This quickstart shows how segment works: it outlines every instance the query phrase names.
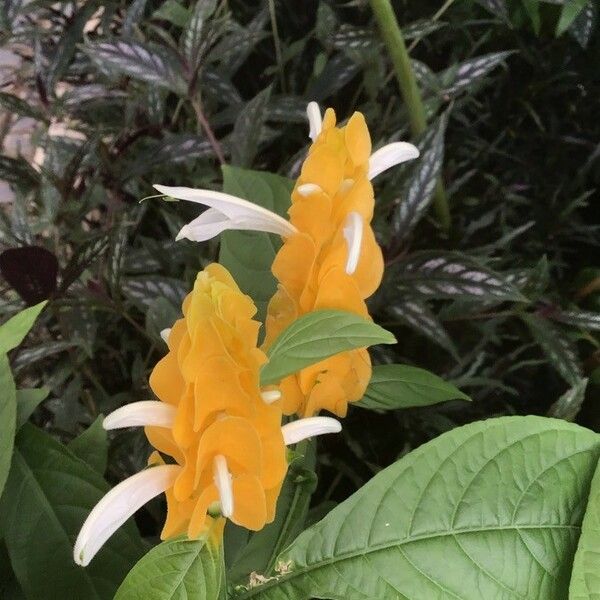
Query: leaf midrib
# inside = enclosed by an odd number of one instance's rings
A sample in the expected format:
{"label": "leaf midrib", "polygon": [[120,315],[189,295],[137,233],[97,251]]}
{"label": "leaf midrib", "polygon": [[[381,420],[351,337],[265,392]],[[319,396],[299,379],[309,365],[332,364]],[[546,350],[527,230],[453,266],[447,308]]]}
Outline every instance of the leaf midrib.
{"label": "leaf midrib", "polygon": [[544,524],[542,525],[511,525],[461,529],[455,529],[412,537],[408,539],[395,541],[371,546],[367,549],[356,550],[348,553],[343,553],[326,560],[314,563],[291,573],[280,577],[277,581],[268,582],[238,597],[239,599],[250,598],[265,590],[285,583],[297,577],[329,565],[369,555],[396,547],[404,547],[410,544],[422,541],[443,538],[472,533],[485,533],[493,531],[514,531],[548,529],[555,530],[567,530],[580,531],[581,527],[574,525]]}

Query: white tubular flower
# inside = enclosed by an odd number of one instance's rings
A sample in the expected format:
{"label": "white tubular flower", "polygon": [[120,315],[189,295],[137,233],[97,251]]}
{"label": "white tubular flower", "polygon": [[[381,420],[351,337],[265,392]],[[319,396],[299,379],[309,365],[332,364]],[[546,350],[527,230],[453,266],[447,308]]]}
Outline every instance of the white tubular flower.
{"label": "white tubular flower", "polygon": [[309,135],[310,139],[314,142],[320,133],[322,129],[322,117],[320,109],[317,102],[311,101],[307,106],[307,115],[309,123]]}
{"label": "white tubular flower", "polygon": [[352,275],[356,270],[359,261],[363,234],[363,217],[357,212],[353,211],[348,214],[345,227],[342,231],[348,245],[348,255],[345,270],[348,275]]}
{"label": "white tubular flower", "polygon": [[160,335],[164,342],[168,344],[168,340],[171,332],[171,328],[167,328],[160,331]]}
{"label": "white tubular flower", "polygon": [[378,175],[388,169],[398,164],[417,158],[420,154],[418,149],[412,144],[405,142],[395,142],[387,145],[374,152],[369,159],[369,171],[368,175],[371,180]]}
{"label": "white tubular flower", "polygon": [[86,520],[77,538],[74,548],[74,557],[75,563],[81,566],[87,566],[99,550],[115,531],[143,505],[166,490],[173,485],[182,467],[175,465],[163,465],[149,468],[123,481],[106,494],[94,508]]}
{"label": "white tubular flower", "polygon": [[278,234],[284,237],[289,237],[297,232],[296,228],[280,216],[275,213],[246,200],[222,192],[184,187],[172,187],[160,185],[154,185],[155,189],[161,193],[174,198],[198,203],[210,208],[181,229],[176,239],[179,240],[184,238],[194,241],[206,241],[226,230],[252,230]]}
{"label": "white tubular flower", "polygon": [[294,421],[284,425],[282,429],[285,445],[291,445],[311,437],[331,433],[339,433],[342,428],[340,422],[333,418],[329,417],[309,417]]}
{"label": "white tubular flower", "polygon": [[222,516],[229,518],[233,515],[234,507],[234,502],[232,482],[232,477],[228,468],[225,456],[221,455],[214,456],[214,481],[220,496],[220,508]]}
{"label": "white tubular flower", "polygon": [[108,430],[138,426],[154,426],[172,428],[175,420],[176,410],[174,406],[158,401],[141,401],[126,405],[114,411],[105,418],[103,422],[104,429]]}

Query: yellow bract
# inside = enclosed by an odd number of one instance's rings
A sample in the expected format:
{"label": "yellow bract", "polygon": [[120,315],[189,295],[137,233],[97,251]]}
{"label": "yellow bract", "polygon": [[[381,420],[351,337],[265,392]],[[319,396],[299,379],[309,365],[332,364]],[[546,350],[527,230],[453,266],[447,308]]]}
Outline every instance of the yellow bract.
{"label": "yellow bract", "polygon": [[[293,192],[289,218],[299,233],[286,238],[273,264],[272,270],[279,283],[277,292],[271,300],[268,309],[265,346],[269,346],[281,331],[299,316],[318,309],[341,309],[369,317],[365,301],[379,286],[383,273],[383,258],[370,224],[374,207],[373,189],[368,177],[371,144],[369,132],[362,114],[355,112],[344,128],[337,127],[334,110],[328,109],[324,116],[322,130],[310,149]],[[345,417],[348,403],[359,400],[363,395],[371,375],[370,359],[366,349],[358,349],[334,356],[285,379],[281,384],[283,413],[311,416],[323,409]],[[354,211],[362,217],[364,225],[358,265],[353,274],[347,274],[348,244],[343,234],[348,217]]]}
{"label": "yellow bract", "polygon": [[[266,358],[263,352],[257,348],[257,337],[260,324],[252,319],[257,310],[250,298],[242,293],[227,270],[218,264],[211,264],[197,276],[194,288],[183,302],[183,317],[174,324],[168,340],[169,352],[156,366],[150,378],[151,388],[160,400],[177,408],[173,428],[146,427],[146,434],[151,444],[160,452],[173,458],[182,468],[173,487],[167,491],[168,515],[162,534],[163,539],[185,532],[192,538],[203,532],[212,518],[207,514],[212,503],[219,501],[219,492],[214,482],[214,458],[220,455],[225,457],[232,479],[234,506],[232,521],[249,529],[258,530],[274,518],[276,501],[287,469],[286,452],[281,427],[281,409],[264,402],[260,394],[259,371]],[[150,462],[162,461],[156,452]]]}

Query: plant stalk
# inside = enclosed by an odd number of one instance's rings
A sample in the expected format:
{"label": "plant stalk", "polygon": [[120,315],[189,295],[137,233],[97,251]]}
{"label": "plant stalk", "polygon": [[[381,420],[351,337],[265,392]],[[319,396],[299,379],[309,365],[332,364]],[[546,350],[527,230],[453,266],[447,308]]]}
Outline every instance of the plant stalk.
{"label": "plant stalk", "polygon": [[[412,133],[415,137],[421,135],[427,127],[426,113],[402,33],[393,10],[390,0],[370,0],[370,4],[378,24],[382,38],[390,56],[401,93],[407,108]],[[450,226],[450,212],[443,184],[440,178],[437,183],[434,195],[434,205],[438,222],[444,230],[448,230]]]}

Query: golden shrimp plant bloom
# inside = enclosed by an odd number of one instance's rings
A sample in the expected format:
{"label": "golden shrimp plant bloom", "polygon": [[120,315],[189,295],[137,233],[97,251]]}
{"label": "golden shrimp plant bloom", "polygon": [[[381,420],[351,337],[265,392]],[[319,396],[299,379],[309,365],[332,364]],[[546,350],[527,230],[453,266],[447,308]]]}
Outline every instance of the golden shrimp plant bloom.
{"label": "golden shrimp plant bloom", "polygon": [[[355,112],[344,127],[336,127],[336,115],[329,108],[322,119],[318,106],[313,101],[307,108],[312,142],[292,194],[288,220],[247,201],[224,193],[180,187],[155,186],[158,191],[174,198],[201,203],[210,208],[180,230],[178,237],[198,241],[206,240],[227,229],[249,229],[279,234],[284,242],[274,261],[272,271],[278,283],[278,290],[269,303],[266,325],[265,348],[269,346],[282,330],[299,316],[320,309],[341,309],[369,318],[365,301],[379,287],[383,272],[383,258],[371,227],[375,203],[371,180],[392,166],[417,157],[419,153],[413,145],[403,142],[393,142],[372,153],[370,135],[363,115]],[[333,356],[284,379],[281,383],[283,413],[310,417],[323,409],[344,417],[349,404],[362,398],[371,375],[370,357],[366,349],[358,349]]]}
{"label": "golden shrimp plant bloom", "polygon": [[110,491],[93,510],[84,524],[75,545],[74,556],[78,564],[87,565],[109,536],[144,503],[164,491],[167,499],[167,518],[161,535],[163,539],[182,534],[194,539],[210,530],[219,537],[226,517],[247,529],[258,530],[274,518],[277,499],[287,470],[286,445],[313,435],[341,430],[335,419],[320,418],[299,420],[282,427],[278,392],[259,388],[260,369],[267,357],[256,345],[260,324],[253,319],[257,309],[251,299],[242,293],[227,270],[218,264],[211,264],[197,276],[193,290],[183,301],[183,315],[166,334],[169,353],[154,367],[149,384],[159,400],[137,402],[118,409],[104,420],[105,429],[144,426],[148,440],[155,450],[151,455],[149,468],[125,480]]}

